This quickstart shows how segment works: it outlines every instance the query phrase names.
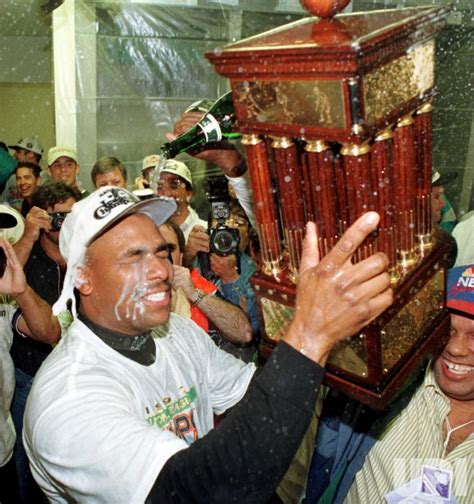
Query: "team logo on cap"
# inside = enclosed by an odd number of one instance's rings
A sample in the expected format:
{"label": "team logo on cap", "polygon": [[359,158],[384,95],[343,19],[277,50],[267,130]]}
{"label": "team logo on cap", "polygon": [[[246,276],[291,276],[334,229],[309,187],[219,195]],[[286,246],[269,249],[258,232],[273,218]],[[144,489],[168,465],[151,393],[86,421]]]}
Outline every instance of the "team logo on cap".
{"label": "team logo on cap", "polygon": [[100,206],[95,210],[94,214],[94,218],[99,220],[104,218],[108,216],[112,211],[114,209],[122,205],[128,205],[131,203],[135,203],[136,201],[130,194],[124,191],[119,188],[109,188],[99,195],[100,199]]}

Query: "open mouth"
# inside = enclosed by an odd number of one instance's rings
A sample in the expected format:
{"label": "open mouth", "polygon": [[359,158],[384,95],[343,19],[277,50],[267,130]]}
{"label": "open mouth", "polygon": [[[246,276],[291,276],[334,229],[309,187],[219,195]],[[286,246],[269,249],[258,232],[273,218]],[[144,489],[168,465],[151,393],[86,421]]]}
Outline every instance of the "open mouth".
{"label": "open mouth", "polygon": [[143,296],[143,299],[150,302],[161,302],[169,298],[169,292],[167,291],[163,291],[161,292],[153,293]]}
{"label": "open mouth", "polygon": [[474,371],[474,366],[459,364],[454,363],[450,361],[445,358],[442,359],[449,373],[456,376],[461,377],[463,377],[470,373]]}

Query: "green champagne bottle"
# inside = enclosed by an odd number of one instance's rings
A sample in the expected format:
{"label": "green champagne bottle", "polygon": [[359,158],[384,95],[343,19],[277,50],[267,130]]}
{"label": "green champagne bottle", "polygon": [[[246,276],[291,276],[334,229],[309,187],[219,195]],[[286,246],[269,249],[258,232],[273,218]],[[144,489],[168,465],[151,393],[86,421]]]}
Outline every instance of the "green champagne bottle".
{"label": "green champagne bottle", "polygon": [[207,143],[220,141],[224,138],[239,138],[240,134],[232,130],[236,121],[231,92],[228,92],[222,96],[208,108],[208,102],[202,100],[191,105],[186,111],[201,111],[205,112],[201,120],[194,126],[171,142],[167,142],[161,147],[161,151],[164,157],[169,159],[174,157],[180,153],[184,152]]}

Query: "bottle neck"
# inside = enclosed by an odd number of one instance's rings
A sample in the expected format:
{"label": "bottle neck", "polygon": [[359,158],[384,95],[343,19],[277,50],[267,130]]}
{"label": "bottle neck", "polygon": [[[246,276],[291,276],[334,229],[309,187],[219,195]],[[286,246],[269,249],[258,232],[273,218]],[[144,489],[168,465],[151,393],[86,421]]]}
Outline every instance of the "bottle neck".
{"label": "bottle neck", "polygon": [[205,137],[203,129],[197,124],[187,131],[170,142],[165,143],[161,148],[162,155],[168,159],[176,157],[179,153],[187,151],[193,147],[204,143]]}

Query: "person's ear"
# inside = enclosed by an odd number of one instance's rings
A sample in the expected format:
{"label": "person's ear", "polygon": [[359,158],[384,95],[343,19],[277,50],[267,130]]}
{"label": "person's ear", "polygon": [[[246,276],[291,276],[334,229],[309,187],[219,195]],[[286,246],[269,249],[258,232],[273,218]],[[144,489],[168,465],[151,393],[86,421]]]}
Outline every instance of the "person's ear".
{"label": "person's ear", "polygon": [[91,294],[93,290],[92,280],[90,274],[89,270],[87,266],[82,266],[77,268],[76,272],[75,281],[75,286],[82,295],[87,296]]}

